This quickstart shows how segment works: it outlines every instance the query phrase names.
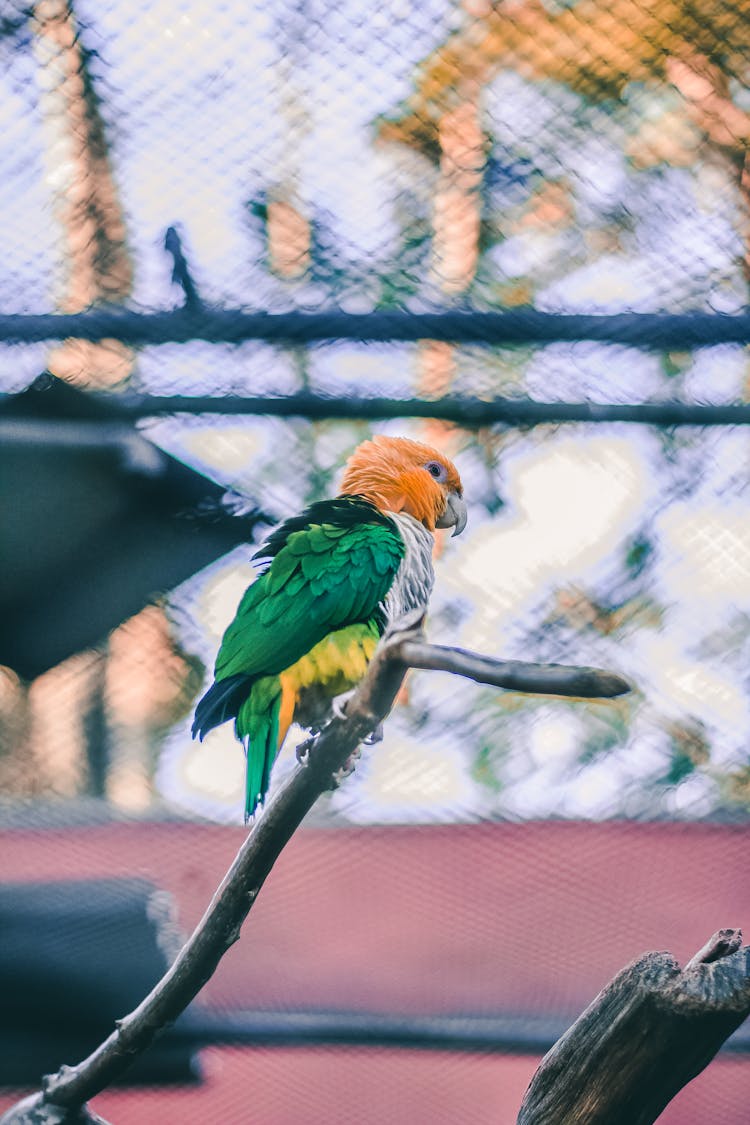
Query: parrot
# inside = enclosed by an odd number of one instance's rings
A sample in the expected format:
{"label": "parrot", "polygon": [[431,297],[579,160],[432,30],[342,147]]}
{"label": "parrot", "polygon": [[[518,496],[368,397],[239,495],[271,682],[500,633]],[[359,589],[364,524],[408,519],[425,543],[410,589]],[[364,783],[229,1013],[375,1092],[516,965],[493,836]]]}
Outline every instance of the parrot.
{"label": "parrot", "polygon": [[235,616],[224,633],[215,662],[214,683],[197,703],[191,735],[202,740],[210,730],[232,719],[235,733],[246,752],[245,823],[265,801],[272,767],[292,722],[318,732],[330,718],[335,702],[362,679],[378,642],[391,622],[426,609],[435,580],[432,562],[435,528],[453,528],[453,536],[462,533],[468,520],[461,479],[453,463],[435,448],[409,438],[378,435],[358,445],[346,463],[340,493],[333,498],[315,502],[274,529],[253,557],[258,574],[242,596]]}

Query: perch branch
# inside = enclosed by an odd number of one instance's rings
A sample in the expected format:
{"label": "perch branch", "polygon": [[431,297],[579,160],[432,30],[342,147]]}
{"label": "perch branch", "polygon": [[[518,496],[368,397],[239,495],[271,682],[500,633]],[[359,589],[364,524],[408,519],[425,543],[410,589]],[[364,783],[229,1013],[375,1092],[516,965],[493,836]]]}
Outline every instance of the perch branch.
{"label": "perch branch", "polygon": [[[1,1125],[73,1125],[79,1108],[121,1076],[134,1060],[187,1007],[214,972],[226,950],[239,939],[241,927],[277,857],[317,798],[325,791],[363,740],[377,727],[390,710],[408,666],[446,670],[483,682],[520,690],[609,696],[629,690],[626,682],[609,673],[588,669],[498,661],[459,650],[426,644],[412,620],[397,626],[376,651],[367,673],[347,703],[345,716],[336,716],[315,739],[307,759],[280,787],[247,837],[202,918],[170,968],[141,1004],[117,1023],[115,1030],[90,1056],[74,1067],[65,1066],[43,1080],[42,1090],[9,1110],[0,1120]],[[59,1110],[70,1110],[67,1119]]]}
{"label": "perch branch", "polygon": [[715,934],[682,970],[669,952],[648,952],[620,971],[543,1059],[527,1090],[516,1125],[651,1125],[676,1093],[708,1064],[722,1044],[750,1013],[750,947],[741,948],[741,930],[724,929]]}
{"label": "perch branch", "polygon": [[627,693],[632,688],[625,679],[612,673],[593,668],[494,659],[453,647],[439,646],[422,641],[402,640],[399,647],[400,660],[408,667],[451,672],[481,683],[518,692],[588,698],[611,698]]}

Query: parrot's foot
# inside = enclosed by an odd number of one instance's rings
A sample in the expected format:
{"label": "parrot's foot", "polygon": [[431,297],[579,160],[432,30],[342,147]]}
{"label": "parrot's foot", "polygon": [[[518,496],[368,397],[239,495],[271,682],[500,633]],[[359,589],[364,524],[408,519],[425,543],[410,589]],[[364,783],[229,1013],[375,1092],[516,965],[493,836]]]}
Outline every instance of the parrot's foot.
{"label": "parrot's foot", "polygon": [[355,693],[353,689],[333,697],[330,704],[330,708],[332,715],[341,720],[346,719],[346,706]]}
{"label": "parrot's foot", "polygon": [[384,639],[386,640],[401,634],[413,632],[420,633],[426,615],[424,607],[419,607],[405,613],[391,622],[388,627]]}
{"label": "parrot's foot", "polygon": [[357,762],[361,756],[362,750],[361,746],[355,749],[341,768],[332,774],[332,789],[337,789],[345,779],[351,775],[355,770]]}
{"label": "parrot's foot", "polygon": [[296,746],[295,753],[297,761],[301,764],[306,764],[309,756],[310,751],[313,747],[317,737],[317,733],[315,733],[305,739]]}

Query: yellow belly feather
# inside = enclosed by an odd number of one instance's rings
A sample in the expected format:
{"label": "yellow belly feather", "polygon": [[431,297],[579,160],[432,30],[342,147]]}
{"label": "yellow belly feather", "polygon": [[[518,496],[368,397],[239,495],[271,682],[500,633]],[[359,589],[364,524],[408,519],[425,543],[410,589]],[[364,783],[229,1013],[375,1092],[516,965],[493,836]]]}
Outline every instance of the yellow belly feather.
{"label": "yellow belly feather", "polygon": [[325,703],[335,696],[349,690],[362,679],[379,640],[377,629],[371,624],[356,624],[330,633],[304,656],[280,674],[282,697],[279,721],[279,746],[281,746],[290,725],[295,719],[307,725],[321,718]]}

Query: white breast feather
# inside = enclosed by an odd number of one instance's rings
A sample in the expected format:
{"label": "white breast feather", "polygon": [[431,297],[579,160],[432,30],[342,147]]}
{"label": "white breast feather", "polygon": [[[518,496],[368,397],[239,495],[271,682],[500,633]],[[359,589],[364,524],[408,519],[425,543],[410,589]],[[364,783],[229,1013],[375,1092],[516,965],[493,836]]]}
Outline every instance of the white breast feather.
{"label": "white breast feather", "polygon": [[389,516],[394,520],[405,545],[405,554],[384,602],[385,613],[389,622],[396,621],[405,614],[418,609],[426,609],[434,583],[432,556],[434,541],[432,534],[418,521],[408,514],[389,512]]}

